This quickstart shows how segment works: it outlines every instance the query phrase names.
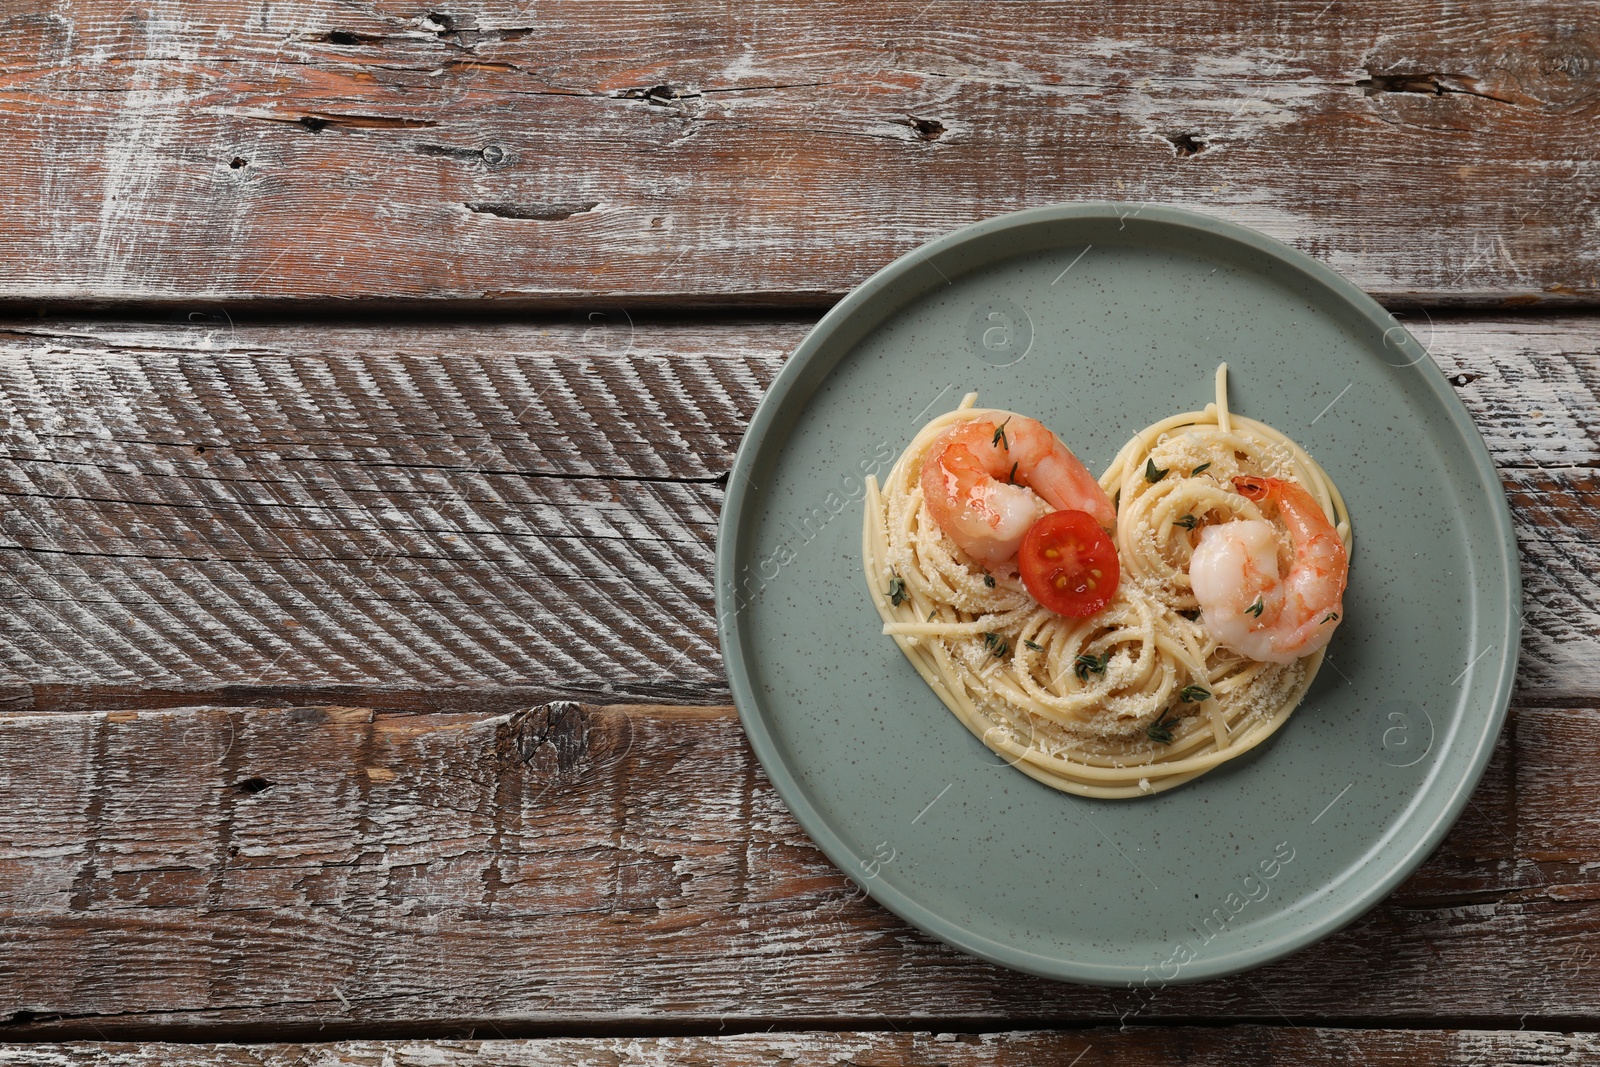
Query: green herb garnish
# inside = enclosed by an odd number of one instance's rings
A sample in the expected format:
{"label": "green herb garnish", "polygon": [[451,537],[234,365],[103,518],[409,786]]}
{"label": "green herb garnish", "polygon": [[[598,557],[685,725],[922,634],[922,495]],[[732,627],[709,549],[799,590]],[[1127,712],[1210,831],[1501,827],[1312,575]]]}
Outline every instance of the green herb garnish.
{"label": "green herb garnish", "polygon": [[892,575],[889,585],[888,594],[893,606],[898,607],[909,595],[907,591],[905,582],[896,574]]}
{"label": "green herb garnish", "polygon": [[1147,736],[1153,741],[1160,744],[1171,744],[1173,740],[1173,728],[1180,724],[1180,719],[1176,717],[1168,719],[1164,712],[1162,717],[1147,728]]}
{"label": "green herb garnish", "polygon": [[1144,473],[1147,482],[1152,483],[1158,482],[1168,473],[1169,469],[1158,468],[1154,465],[1153,458],[1147,458],[1147,464]]}
{"label": "green herb garnish", "polygon": [[1042,652],[1046,650],[1040,645],[1030,640],[1025,639],[1024,644],[1031,649],[1038,652]]}
{"label": "green herb garnish", "polygon": [[994,589],[996,584],[994,577],[990,574],[986,573],[983,577],[984,584],[989,588]]}
{"label": "green herb garnish", "polygon": [[1200,520],[1191,514],[1186,514],[1179,519],[1174,521],[1174,525],[1181,527],[1187,530],[1193,530],[1198,525]]}
{"label": "green herb garnish", "polygon": [[1008,641],[1000,634],[992,632],[983,632],[984,641],[993,656],[998,658],[1006,655],[1010,648]]}
{"label": "green herb garnish", "polygon": [[1014,462],[1008,476],[1007,480],[1009,484],[1015,484],[1015,476],[1019,465],[1018,462]]}
{"label": "green herb garnish", "polygon": [[1009,415],[996,429],[991,442],[992,446],[999,446],[1009,451],[1009,443],[1005,431],[1005,427],[1009,422]]}
{"label": "green herb garnish", "polygon": [[1092,673],[1103,675],[1109,663],[1109,652],[1100,656],[1084,654],[1076,657],[1074,664],[1074,672],[1080,683],[1086,683],[1088,674]]}
{"label": "green herb garnish", "polygon": [[1338,613],[1331,612],[1321,620],[1323,624],[1332,621],[1337,621],[1340,617]]}
{"label": "green herb garnish", "polygon": [[1258,619],[1262,614],[1264,609],[1264,603],[1262,598],[1259,594],[1254,603],[1244,610]]}
{"label": "green herb garnish", "polygon": [[1211,460],[1194,468],[1191,472],[1191,476],[1197,476],[1206,470],[1212,465]]}
{"label": "green herb garnish", "polygon": [[1180,699],[1186,703],[1197,703],[1208,699],[1212,696],[1211,692],[1199,685],[1190,685],[1183,688],[1180,692]]}

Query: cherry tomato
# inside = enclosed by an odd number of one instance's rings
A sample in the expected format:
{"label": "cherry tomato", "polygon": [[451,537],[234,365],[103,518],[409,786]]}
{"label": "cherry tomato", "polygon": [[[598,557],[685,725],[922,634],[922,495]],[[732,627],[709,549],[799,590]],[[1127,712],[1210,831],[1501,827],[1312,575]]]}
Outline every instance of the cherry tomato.
{"label": "cherry tomato", "polygon": [[1058,510],[1039,519],[1028,529],[1018,553],[1019,570],[1025,587],[1045,607],[1059,614],[1077,617],[1089,616],[1104,608],[1113,598],[1118,586],[1120,573],[1116,548],[1110,537],[1088,513],[1074,510]]}

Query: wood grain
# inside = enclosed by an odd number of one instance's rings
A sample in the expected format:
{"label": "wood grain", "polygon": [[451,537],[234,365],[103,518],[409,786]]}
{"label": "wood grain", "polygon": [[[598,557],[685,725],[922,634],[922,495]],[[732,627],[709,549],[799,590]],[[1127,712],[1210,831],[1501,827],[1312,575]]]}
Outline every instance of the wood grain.
{"label": "wood grain", "polygon": [[1600,35],[1560,0],[1458,7],[1433,0],[1290,0],[1267,17],[1240,0],[1188,4],[1036,2],[994,13],[968,4],[767,3],[751,10],[647,2],[620,7],[463,0],[433,10],[382,3],[67,0],[46,12],[8,11],[0,25],[0,151],[13,168],[0,194],[0,290],[19,300],[411,300],[547,304],[608,297],[649,304],[825,304],[898,255],[956,226],[1020,207],[1092,199],[1177,202],[1255,226],[1321,258],[1390,303],[1592,303],[1600,293],[1593,128],[1600,105]]}
{"label": "wood grain", "polygon": [[565,1033],[584,1027],[803,1027],[885,1016],[903,1028],[1114,1022],[1141,1024],[1214,1017],[1271,1022],[1335,1017],[1364,1026],[1438,1018],[1590,1030],[1600,990],[1592,933],[1600,919],[1600,780],[1592,764],[1596,710],[1517,708],[1478,793],[1443,846],[1398,892],[1345,931],[1272,967],[1199,986],[1102,990],[1048,983],[976,961],[915,932],[872,902],[808,843],[761,772],[730,709],[557,704],[506,715],[386,713],[354,706],[216,708],[3,715],[0,736],[9,753],[0,772],[0,937],[0,1039],[239,1036],[323,1040],[346,1036]]}
{"label": "wood grain", "polygon": [[1416,1031],[1235,1026],[1231,1027],[972,1033],[815,1032],[732,1035],[719,1037],[649,1037],[512,1040],[346,1041],[314,1044],[212,1045],[85,1043],[0,1047],[0,1067],[140,1067],[171,1064],[192,1067],[636,1067],[683,1064],[699,1067],[839,1067],[985,1067],[1018,1063],[1055,1064],[1074,1067],[1163,1067],[1178,1062],[1193,1067],[1232,1067],[1240,1063],[1310,1067],[1357,1062],[1373,1067],[1496,1067],[1503,1064],[1552,1065],[1586,1062],[1600,1056],[1600,1034],[1454,1030]]}
{"label": "wood grain", "polygon": [[[755,404],[807,322],[653,322],[613,313],[534,325],[232,327],[223,319],[190,325],[0,322],[0,594],[12,621],[0,635],[0,684],[34,708],[193,701],[197,691],[230,701],[347,700],[394,708],[432,692],[461,709],[496,710],[552,698],[708,703],[727,700],[712,608],[712,559],[723,480]],[[1582,703],[1600,698],[1600,447],[1600,321],[1583,317],[1419,320],[1413,323],[1472,411],[1511,493],[1523,552],[1527,618],[1519,685],[1523,702]]]}

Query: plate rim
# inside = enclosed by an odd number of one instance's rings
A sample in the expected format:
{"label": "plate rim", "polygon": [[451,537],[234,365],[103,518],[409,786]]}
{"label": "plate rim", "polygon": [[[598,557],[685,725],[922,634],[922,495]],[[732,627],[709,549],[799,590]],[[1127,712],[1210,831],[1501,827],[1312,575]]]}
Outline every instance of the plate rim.
{"label": "plate rim", "polygon": [[[990,963],[1058,981],[1098,986],[1149,985],[1149,964],[1081,962],[1033,953],[1024,946],[995,940],[947,919],[892,884],[856,878],[851,865],[861,861],[809,800],[767,729],[745,664],[747,652],[738,623],[733,578],[741,550],[739,526],[749,499],[750,469],[791,394],[818,355],[864,304],[917,268],[932,265],[933,256],[999,231],[1073,220],[1139,219],[1229,239],[1287,264],[1340,297],[1351,310],[1385,333],[1399,328],[1412,344],[1418,344],[1398,321],[1371,296],[1328,265],[1275,238],[1240,223],[1173,205],[1151,202],[1089,201],[1033,207],[992,217],[957,228],[903,254],[858,284],[819,319],[789,356],[759,401],[733,460],[718,524],[714,572],[715,607],[719,646],[730,691],[745,734],[770,781],[806,835],[843,874],[891,912],[931,937]],[[1441,809],[1383,876],[1368,884],[1348,902],[1273,940],[1193,962],[1175,979],[1159,979],[1159,985],[1188,984],[1235,974],[1272,963],[1321,940],[1359,919],[1384,899],[1430,855],[1459,818],[1484,773],[1507,716],[1516,673],[1519,630],[1508,626],[1500,646],[1489,715],[1472,743],[1466,774],[1456,780]],[[1489,501],[1501,578],[1493,610],[1522,613],[1522,589],[1518,545],[1508,499],[1480,430],[1425,347],[1426,358],[1414,364],[1442,410],[1467,444],[1468,457]]]}

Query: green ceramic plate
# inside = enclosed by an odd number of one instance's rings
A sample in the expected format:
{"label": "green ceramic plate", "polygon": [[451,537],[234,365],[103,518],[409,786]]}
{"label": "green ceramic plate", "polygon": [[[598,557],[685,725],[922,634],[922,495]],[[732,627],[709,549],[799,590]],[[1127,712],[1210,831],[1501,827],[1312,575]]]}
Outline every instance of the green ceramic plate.
{"label": "green ceramic plate", "polygon": [[[830,311],[796,350],[758,409],[734,465],[718,540],[716,587],[721,644],[735,701],[756,753],[796,818],[831,860],[897,915],[963,951],[1031,973],[1085,983],[1156,985],[1220,976],[1275,960],[1343,927],[1385,896],[1437,846],[1476,785],[1506,714],[1521,618],[1517,555],[1507,505],[1483,441],[1423,345],[1354,285],[1307,256],[1241,226],[1174,208],[1100,203],[1035,209],[988,220],[938,239],[878,272]],[[1268,743],[1183,787],[1145,799],[1093,802],[1039,786],[986,749],[942,706],[887,637],[862,585],[862,475],[884,472],[919,426],[975,389],[983,405],[1019,410],[1047,423],[1097,472],[1137,429],[1171,413],[1203,408],[1222,360],[1231,364],[1231,407],[1291,434],[1321,462],[1345,494],[1357,534],[1345,614],[1326,665],[1300,709]]]}

